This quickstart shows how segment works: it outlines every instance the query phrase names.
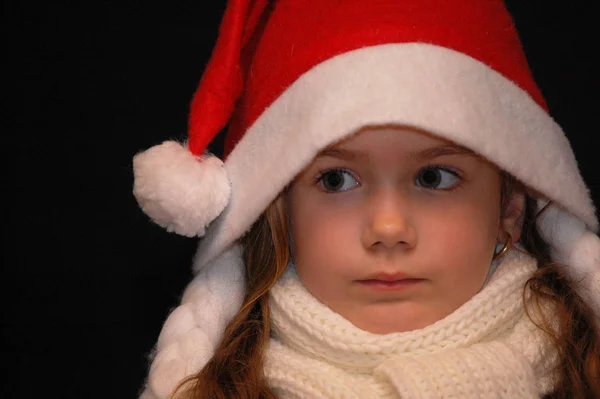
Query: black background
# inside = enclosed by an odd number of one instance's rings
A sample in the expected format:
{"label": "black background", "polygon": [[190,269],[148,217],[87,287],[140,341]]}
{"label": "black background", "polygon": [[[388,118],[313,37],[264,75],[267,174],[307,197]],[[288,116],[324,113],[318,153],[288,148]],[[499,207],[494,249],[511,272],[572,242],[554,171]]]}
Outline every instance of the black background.
{"label": "black background", "polygon": [[[2,17],[5,90],[2,137],[2,191],[5,205],[2,223],[2,309],[1,398],[130,398],[135,397],[147,372],[146,358],[170,309],[177,304],[178,298],[190,277],[190,263],[198,240],[175,236],[152,224],[137,206],[132,194],[132,155],[166,139],[184,139],[186,132],[188,105],[215,42],[224,1],[189,2],[99,1],[77,2],[5,1]],[[597,52],[597,21],[587,1],[508,1],[534,73],[553,115],[568,135],[596,204],[600,203],[597,114],[600,106]]]}

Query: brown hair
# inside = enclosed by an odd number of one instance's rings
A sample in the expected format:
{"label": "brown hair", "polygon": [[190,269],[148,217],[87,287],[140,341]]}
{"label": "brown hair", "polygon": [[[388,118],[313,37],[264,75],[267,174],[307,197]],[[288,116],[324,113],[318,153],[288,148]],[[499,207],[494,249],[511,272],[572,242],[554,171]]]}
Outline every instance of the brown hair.
{"label": "brown hair", "polygon": [[[536,200],[530,196],[526,195],[525,211],[521,242],[528,253],[537,259],[538,267],[534,274],[526,283],[523,290],[523,296],[527,315],[537,326],[548,334],[558,353],[556,380],[554,384],[555,390],[544,397],[549,399],[586,398],[600,398],[600,334],[594,312],[577,292],[577,282],[569,278],[566,266],[552,261],[548,244],[542,239],[536,226],[537,219],[543,210],[536,214]],[[525,190],[524,186],[510,175],[503,173],[502,202],[502,210],[506,211],[507,201],[515,190]],[[552,310],[552,320],[544,317],[549,314],[541,310],[549,305]],[[525,301],[528,289],[532,295],[532,306]]]}
{"label": "brown hair", "polygon": [[[191,399],[275,399],[273,392],[269,389],[264,376],[264,349],[270,335],[270,322],[268,300],[268,292],[285,270],[290,256],[288,229],[283,193],[267,209],[243,239],[247,284],[247,293],[240,311],[234,317],[225,330],[222,340],[213,357],[199,374],[183,379],[171,397]],[[547,245],[540,236],[536,228],[535,200],[527,195],[524,219],[522,242],[528,252],[538,259],[538,269],[525,285],[523,295],[530,289],[534,299],[533,303],[539,305],[548,301],[556,307],[555,320],[534,320],[540,328],[548,333],[558,352],[560,366],[554,391],[545,398],[600,398],[599,366],[600,338],[593,312],[577,293],[575,283],[568,279],[561,265],[551,262]],[[501,204],[503,212],[514,190],[524,187],[511,176],[503,173]],[[526,309],[529,315],[532,309]]]}
{"label": "brown hair", "polygon": [[201,372],[182,380],[170,398],[203,399],[277,399],[266,383],[264,376],[264,348],[270,336],[270,321],[268,301],[270,289],[285,271],[290,257],[288,229],[283,195],[280,195],[266,210],[241,240],[244,249],[243,256],[247,284],[245,297],[240,310],[232,319],[225,330],[223,337],[214,355]]}

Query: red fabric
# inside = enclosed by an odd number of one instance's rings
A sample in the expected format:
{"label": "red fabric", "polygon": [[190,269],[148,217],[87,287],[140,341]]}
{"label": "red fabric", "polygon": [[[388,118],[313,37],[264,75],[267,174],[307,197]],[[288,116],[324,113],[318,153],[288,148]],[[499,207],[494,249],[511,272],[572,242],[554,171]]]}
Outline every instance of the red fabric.
{"label": "red fabric", "polygon": [[[192,108],[190,136],[203,135],[203,139],[195,138],[196,148],[195,153],[200,153],[224,125],[241,93],[225,142],[225,155],[229,154],[246,130],[271,103],[302,74],[318,64],[336,55],[358,48],[388,43],[421,42],[434,44],[460,51],[486,64],[523,88],[541,106],[547,110],[546,104],[531,74],[511,17],[501,0],[417,0],[409,1],[387,0],[282,0],[277,1],[260,36],[249,42],[241,69],[229,74],[214,65],[209,65],[202,82],[215,78],[217,86],[224,84],[219,96],[206,100],[215,93],[201,93],[205,89],[201,83]],[[233,59],[241,50],[240,41],[231,40],[231,35],[241,35],[234,23],[241,23],[248,10],[233,0],[226,13],[217,48]],[[236,6],[240,9],[235,21],[231,14]],[[227,39],[232,47],[224,49]],[[225,93],[231,98],[222,98]],[[224,54],[217,54],[216,60]],[[224,108],[221,101],[228,105]]]}
{"label": "red fabric", "polygon": [[222,20],[217,41],[209,62],[192,100],[189,121],[189,139],[188,146],[191,153],[198,156],[202,154],[210,142],[216,135],[228,122],[234,110],[235,104],[244,89],[243,68],[240,61],[240,55],[244,47],[249,41],[269,0],[230,0]]}

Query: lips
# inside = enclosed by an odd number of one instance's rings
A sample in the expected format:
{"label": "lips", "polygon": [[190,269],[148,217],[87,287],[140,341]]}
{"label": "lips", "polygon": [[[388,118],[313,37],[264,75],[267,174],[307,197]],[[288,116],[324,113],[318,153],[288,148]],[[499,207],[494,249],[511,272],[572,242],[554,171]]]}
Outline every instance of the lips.
{"label": "lips", "polygon": [[396,273],[392,274],[388,273],[378,273],[362,280],[358,280],[358,283],[363,286],[374,289],[387,291],[392,290],[399,290],[408,288],[417,285],[424,280],[402,273]]}
{"label": "lips", "polygon": [[391,282],[405,280],[417,279],[416,277],[403,273],[397,272],[399,273],[390,273],[380,272],[369,276],[365,279],[360,281],[368,281],[373,280],[385,282]]}

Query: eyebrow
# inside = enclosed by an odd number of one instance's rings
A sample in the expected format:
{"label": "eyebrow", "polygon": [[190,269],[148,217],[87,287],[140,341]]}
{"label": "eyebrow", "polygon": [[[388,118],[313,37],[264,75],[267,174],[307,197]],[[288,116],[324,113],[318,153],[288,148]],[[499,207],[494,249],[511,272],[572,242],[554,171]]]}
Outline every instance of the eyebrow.
{"label": "eyebrow", "polygon": [[459,145],[451,144],[446,144],[427,149],[419,153],[412,157],[418,160],[422,160],[431,159],[442,156],[447,155],[464,155],[476,157],[480,157],[471,150],[465,147]]}
{"label": "eyebrow", "polygon": [[[479,155],[467,148],[459,145],[451,144],[445,144],[436,146],[417,153],[412,154],[408,157],[413,160],[421,161],[447,155],[465,155],[479,158]],[[349,161],[369,158],[368,154],[359,150],[352,150],[340,148],[327,148],[318,153],[317,157],[331,157]]]}
{"label": "eyebrow", "polygon": [[354,151],[346,149],[336,148],[326,148],[317,154],[317,157],[331,157],[351,161],[359,159],[364,159],[369,157],[368,154],[361,151]]}

